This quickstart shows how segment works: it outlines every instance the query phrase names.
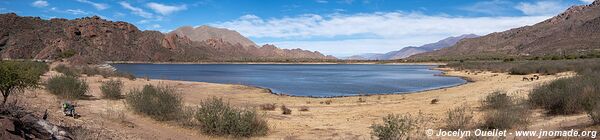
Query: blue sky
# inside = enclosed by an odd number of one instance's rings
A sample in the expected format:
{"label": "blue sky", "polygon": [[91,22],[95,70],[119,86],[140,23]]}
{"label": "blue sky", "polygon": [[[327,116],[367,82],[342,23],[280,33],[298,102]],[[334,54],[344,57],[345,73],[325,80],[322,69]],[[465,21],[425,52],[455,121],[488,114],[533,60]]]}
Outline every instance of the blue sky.
{"label": "blue sky", "polygon": [[581,5],[590,3],[594,0],[431,0],[190,0],[178,1],[156,0],[132,0],[126,1],[114,0],[0,0],[0,13],[14,12],[22,16],[38,16],[45,19],[54,18],[66,18],[70,19],[87,16],[97,15],[108,20],[119,21],[124,21],[134,24],[143,30],[157,30],[163,32],[168,32],[178,27],[187,25],[191,26],[208,25],[235,30],[259,44],[273,44],[283,48],[299,48],[319,51],[323,53],[340,57],[364,53],[382,53],[400,49],[407,46],[417,46],[437,41],[446,37],[470,33],[483,35],[526,25],[531,25],[551,17],[574,5]]}

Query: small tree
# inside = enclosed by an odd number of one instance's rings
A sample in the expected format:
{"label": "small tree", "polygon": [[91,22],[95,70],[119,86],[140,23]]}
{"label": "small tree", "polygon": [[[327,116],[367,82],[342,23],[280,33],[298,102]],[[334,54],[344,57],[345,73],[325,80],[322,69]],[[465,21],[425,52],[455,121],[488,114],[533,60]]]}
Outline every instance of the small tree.
{"label": "small tree", "polygon": [[2,106],[6,103],[8,96],[17,91],[19,91],[29,87],[37,87],[41,75],[47,71],[47,67],[44,63],[32,62],[22,62],[6,61],[2,61],[0,64],[0,92],[2,93],[3,99]]}

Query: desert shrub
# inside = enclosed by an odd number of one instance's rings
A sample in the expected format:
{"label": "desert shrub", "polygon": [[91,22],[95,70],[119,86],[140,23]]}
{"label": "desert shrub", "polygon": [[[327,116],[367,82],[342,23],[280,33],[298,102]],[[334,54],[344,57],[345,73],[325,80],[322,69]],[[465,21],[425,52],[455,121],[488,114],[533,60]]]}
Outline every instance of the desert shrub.
{"label": "desert shrub", "polygon": [[464,105],[448,110],[447,112],[446,125],[446,129],[450,130],[467,129],[469,126],[472,120],[473,116],[473,111],[469,109],[469,107],[465,105]]}
{"label": "desert shrub", "polygon": [[265,103],[267,104],[261,104],[260,107],[262,110],[267,110],[271,111],[276,109],[276,104],[274,103],[268,104],[270,103]]}
{"label": "desert shrub", "polygon": [[46,83],[46,89],[52,94],[59,96],[63,98],[72,99],[79,99],[83,97],[88,90],[88,86],[86,82],[75,77],[69,76],[59,75],[61,76],[55,76],[48,79]]}
{"label": "desert shrub", "polygon": [[482,103],[482,108],[489,109],[496,109],[505,108],[510,106],[514,103],[513,102],[512,98],[502,91],[496,91],[487,95],[483,101],[482,99],[481,105]]}
{"label": "desert shrub", "polygon": [[432,99],[430,102],[430,104],[437,104],[439,101],[439,99]]}
{"label": "desert shrub", "polygon": [[521,99],[517,98],[508,97],[505,92],[496,92],[489,94],[483,102],[485,106],[483,107],[491,110],[487,110],[483,116],[483,122],[480,127],[484,129],[508,129],[520,126],[525,126],[529,122],[528,120],[530,112],[529,111],[528,104]]}
{"label": "desert shrub", "polygon": [[127,104],[134,112],[149,116],[154,119],[161,121],[172,120],[177,118],[180,111],[181,111],[182,103],[180,95],[176,92],[174,88],[165,86],[161,86],[145,85],[142,90],[136,89],[133,90],[128,93],[125,99]]}
{"label": "desert shrub", "polygon": [[122,98],[122,92],[123,82],[119,80],[115,80],[111,79],[111,80],[104,82],[102,82],[102,84],[100,87],[101,91],[103,95],[103,98],[110,99],[118,99]]}
{"label": "desert shrub", "polygon": [[484,114],[483,119],[484,119],[482,125],[481,123],[481,128],[486,129],[508,129],[513,128],[519,126],[527,126],[525,125],[529,122],[527,119],[529,114],[529,110],[524,106],[520,105],[514,105],[513,107],[498,109],[488,111]]}
{"label": "desert shrub", "polygon": [[592,107],[600,101],[600,71],[591,72],[581,72],[578,76],[567,78],[558,79],[547,84],[534,88],[529,95],[529,101],[533,106],[542,108],[547,110],[549,114],[573,114],[581,112]]}
{"label": "desert shrub", "polygon": [[82,74],[86,74],[88,76],[93,76],[98,75],[102,73],[101,70],[98,69],[93,67],[87,66],[83,66],[85,67],[81,67],[80,70]]}
{"label": "desert shrub", "polygon": [[359,97],[358,100],[359,103],[363,103],[366,102],[366,98]]}
{"label": "desert shrub", "polygon": [[600,104],[596,103],[596,104],[587,108],[586,107],[586,112],[594,124],[600,124]]}
{"label": "desert shrub", "polygon": [[126,78],[130,80],[135,80],[136,78],[134,74],[126,72],[121,72],[115,71],[114,73],[113,71],[113,76]]}
{"label": "desert shrub", "polygon": [[292,110],[288,108],[284,105],[281,106],[282,114],[287,115],[291,115],[292,111]]}
{"label": "desert shrub", "polygon": [[230,105],[219,98],[213,97],[213,98],[200,102],[200,107],[197,112],[195,117],[199,121],[202,132],[213,135],[230,135],[238,137],[248,137],[258,135],[262,135],[266,134],[268,130],[268,126],[266,121],[255,110],[247,109],[242,109],[236,108]]}
{"label": "desert shrub", "polygon": [[57,65],[57,66],[53,68],[53,70],[63,74],[67,76],[71,76],[75,77],[79,76],[79,74],[80,72],[76,69],[70,67],[63,64],[61,64]]}
{"label": "desert shrub", "polygon": [[379,139],[384,140],[389,140],[406,139],[408,138],[410,133],[415,129],[417,124],[418,124],[418,118],[415,118],[410,115],[398,115],[390,114],[383,118],[383,124],[372,124],[370,127],[372,130],[371,134]]}
{"label": "desert shrub", "polygon": [[301,106],[299,109],[299,111],[309,111],[309,107],[305,106]]}
{"label": "desert shrub", "polygon": [[596,71],[600,71],[600,59],[578,59],[574,60],[542,60],[520,61],[510,61],[506,62],[498,61],[481,61],[457,62],[453,62],[443,67],[448,67],[453,68],[457,70],[477,70],[497,72],[507,72],[511,74],[520,75],[531,74],[535,73],[546,74],[552,74],[569,71],[573,71],[580,72],[588,70]]}

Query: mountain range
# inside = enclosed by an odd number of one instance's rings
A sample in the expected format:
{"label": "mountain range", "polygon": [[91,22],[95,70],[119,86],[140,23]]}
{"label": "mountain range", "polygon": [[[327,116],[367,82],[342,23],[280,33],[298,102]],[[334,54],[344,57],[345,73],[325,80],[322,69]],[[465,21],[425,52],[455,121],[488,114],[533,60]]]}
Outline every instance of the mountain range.
{"label": "mountain range", "polygon": [[577,55],[584,55],[600,51],[600,0],[595,0],[592,4],[579,6],[572,6],[562,13],[551,18],[531,26],[527,26],[516,28],[501,32],[492,33],[481,37],[469,39],[464,39],[453,46],[430,52],[414,55],[408,59],[420,60],[443,59],[455,60],[460,59],[484,59],[514,57],[535,57]]}
{"label": "mountain range", "polygon": [[0,57],[14,59],[53,59],[68,58],[71,62],[82,63],[98,63],[106,61],[133,61],[156,62],[192,62],[221,61],[294,61],[336,59],[331,56],[326,56],[318,52],[298,49],[280,49],[273,45],[258,46],[253,42],[234,31],[206,26],[201,26],[196,28],[188,27],[183,27],[169,33],[164,33],[148,30],[142,31],[130,23],[118,21],[116,22],[104,20],[97,16],[80,18],[71,20],[59,18],[47,20],[36,17],[22,17],[12,13],[0,14],[0,50]]}
{"label": "mountain range", "polygon": [[358,55],[356,55],[344,58],[344,59],[351,60],[388,60],[403,59],[411,56],[417,54],[434,51],[454,45],[459,41],[466,38],[472,38],[479,37],[478,35],[472,34],[465,34],[459,36],[453,37],[449,37],[434,43],[426,44],[419,47],[409,46],[410,47],[405,47],[399,50],[386,53],[382,54],[376,53],[369,53]]}

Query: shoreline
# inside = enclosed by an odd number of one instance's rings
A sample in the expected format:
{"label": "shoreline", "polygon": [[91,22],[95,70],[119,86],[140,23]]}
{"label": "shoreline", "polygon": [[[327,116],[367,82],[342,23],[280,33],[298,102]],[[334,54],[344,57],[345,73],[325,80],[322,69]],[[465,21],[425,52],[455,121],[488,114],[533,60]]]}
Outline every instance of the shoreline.
{"label": "shoreline", "polygon": [[356,65],[363,64],[368,65],[372,64],[387,65],[445,65],[448,63],[428,62],[408,62],[404,63],[400,62],[349,62],[290,62],[236,62],[155,62],[135,61],[105,61],[104,64],[159,64],[260,64],[272,64],[291,65],[295,64],[320,65],[320,64],[327,65],[333,65],[354,64],[358,64]]}

